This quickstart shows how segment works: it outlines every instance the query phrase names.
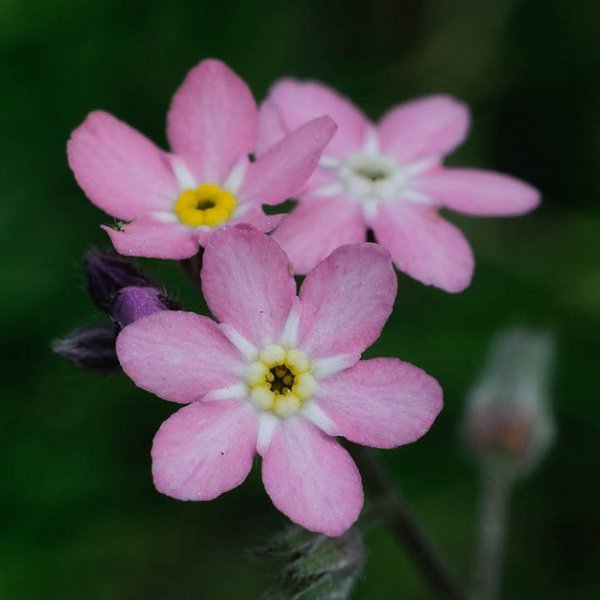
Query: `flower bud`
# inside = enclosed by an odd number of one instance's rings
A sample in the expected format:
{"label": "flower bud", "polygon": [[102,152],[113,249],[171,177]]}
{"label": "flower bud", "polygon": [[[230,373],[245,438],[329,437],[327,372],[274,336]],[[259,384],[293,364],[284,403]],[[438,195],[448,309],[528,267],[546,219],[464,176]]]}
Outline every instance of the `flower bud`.
{"label": "flower bud", "polygon": [[175,301],[170,298],[157,288],[147,287],[128,286],[120,290],[118,293],[112,309],[112,316],[117,325],[121,328],[145,316],[164,310],[172,310],[177,308]]}
{"label": "flower bud", "polygon": [[86,256],[84,262],[84,271],[86,276],[88,291],[95,304],[102,310],[110,314],[120,289],[130,286],[151,287],[157,287],[137,266],[131,259],[105,251],[93,249]]}
{"label": "flower bud", "polygon": [[115,349],[115,344],[118,330],[113,324],[83,327],[72,332],[65,337],[54,341],[52,345],[54,352],[79,366],[93,371],[104,372],[120,369]]}
{"label": "flower bud", "polygon": [[111,316],[113,323],[105,325],[84,327],[53,343],[53,351],[79,366],[96,371],[107,371],[120,369],[115,350],[115,342],[120,329],[143,317],[162,310],[175,310],[179,308],[178,303],[159,288],[129,259],[99,250],[92,250],[87,254],[84,264],[85,273],[91,298],[99,308]]}
{"label": "flower bud", "polygon": [[276,585],[267,593],[267,598],[289,598],[293,597],[329,599],[339,599],[348,598],[356,580],[362,570],[364,559],[364,547],[361,535],[357,529],[351,529],[341,536],[333,538],[307,531],[298,527],[290,527],[265,546],[255,551],[255,556],[262,558],[278,557],[284,560],[285,565]]}
{"label": "flower bud", "polygon": [[549,409],[548,392],[554,347],[554,340],[550,334],[516,328],[500,333],[492,342],[486,364],[479,379],[469,394],[466,418],[466,435],[469,446],[477,456],[484,460],[500,460],[519,469],[533,468],[541,458],[551,442],[554,434],[554,423]]}

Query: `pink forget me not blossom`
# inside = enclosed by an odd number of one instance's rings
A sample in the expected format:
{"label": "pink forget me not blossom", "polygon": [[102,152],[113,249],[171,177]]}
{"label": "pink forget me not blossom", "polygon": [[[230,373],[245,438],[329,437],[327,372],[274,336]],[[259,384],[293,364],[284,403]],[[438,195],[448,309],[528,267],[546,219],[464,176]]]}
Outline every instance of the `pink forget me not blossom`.
{"label": "pink forget me not blossom", "polygon": [[259,121],[257,106],[247,85],[222,62],[210,59],[203,61],[191,70],[174,96],[167,117],[167,137],[173,153],[165,152],[136,130],[102,110],[92,112],[72,134],[68,144],[68,159],[77,181],[92,202],[111,216],[127,223],[117,229],[104,227],[118,252],[125,255],[182,260],[193,256],[217,228],[224,224],[249,223],[263,231],[271,231],[281,218],[265,215],[261,206],[281,203],[301,187],[317,166],[320,153],[335,131],[335,123],[327,116],[304,122],[289,136],[285,136],[265,152],[258,161],[251,163],[248,156],[256,147]]}
{"label": "pink forget me not blossom", "polygon": [[539,192],[529,185],[508,175],[476,169],[447,168],[442,165],[442,159],[464,141],[469,125],[469,112],[464,104],[447,95],[434,95],[394,106],[375,125],[351,102],[323,84],[284,79],[276,83],[261,108],[261,130],[259,151],[309,119],[320,114],[329,114],[338,126],[337,132],[323,152],[319,167],[298,197],[300,203],[273,235],[292,260],[297,272],[306,273],[339,245],[364,241],[367,228],[372,230],[377,241],[388,249],[398,269],[418,280],[450,292],[460,292],[469,285],[474,267],[473,255],[469,244],[458,229],[438,214],[440,207],[471,215],[488,216],[518,215],[532,210],[539,202]]}
{"label": "pink forget me not blossom", "polygon": [[262,456],[262,477],[267,492],[277,508],[302,527],[331,536],[341,535],[357,520],[363,504],[361,476],[349,453],[334,439],[338,435],[356,443],[379,448],[391,448],[415,441],[429,429],[442,407],[442,393],[437,381],[419,368],[394,358],[360,359],[361,353],[377,339],[394,306],[397,283],[389,253],[379,245],[368,243],[341,246],[307,275],[298,294],[288,258],[275,240],[247,225],[220,228],[206,244],[201,275],[204,297],[217,321],[185,311],[165,311],[149,315],[124,328],[117,340],[117,355],[126,374],[140,387],[164,399],[185,405],[162,424],[152,444],[152,471],[157,490],[180,500],[210,500],[244,482],[257,452]]}

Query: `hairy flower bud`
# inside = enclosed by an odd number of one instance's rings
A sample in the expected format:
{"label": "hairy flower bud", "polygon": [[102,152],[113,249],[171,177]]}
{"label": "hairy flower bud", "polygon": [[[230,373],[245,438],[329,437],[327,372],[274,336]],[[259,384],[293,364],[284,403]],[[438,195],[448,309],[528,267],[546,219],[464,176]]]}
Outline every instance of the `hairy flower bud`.
{"label": "hairy flower bud", "polygon": [[351,591],[364,563],[364,548],[361,534],[355,528],[338,537],[333,538],[318,534],[296,527],[290,527],[266,545],[255,552],[255,556],[262,558],[279,558],[284,560],[284,567],[276,585],[267,593],[267,598],[276,599],[296,597],[317,598],[325,600],[343,600],[350,597]]}
{"label": "hairy flower bud", "polygon": [[125,257],[97,249],[90,250],[84,260],[84,271],[86,276],[89,295],[97,306],[102,310],[110,314],[119,292],[123,288],[131,286],[146,287],[157,287],[138,267],[134,261]]}
{"label": "hairy flower bud", "polygon": [[84,269],[91,298],[99,308],[111,316],[113,323],[104,325],[83,327],[62,338],[55,341],[52,346],[54,351],[79,366],[92,370],[103,372],[120,369],[115,350],[116,337],[121,329],[140,318],[162,310],[177,310],[180,306],[145,275],[130,259],[99,250],[93,250],[88,253],[84,262]]}
{"label": "hairy flower bud", "polygon": [[79,366],[93,371],[106,372],[118,369],[119,364],[115,350],[115,345],[118,329],[112,324],[83,327],[72,332],[63,338],[54,341],[52,347],[54,352]]}
{"label": "hairy flower bud", "polygon": [[477,456],[483,459],[500,459],[519,468],[532,468],[539,461],[553,439],[554,423],[548,407],[548,389],[550,381],[550,372],[554,350],[554,340],[550,334],[515,328],[501,333],[492,341],[487,362],[479,379],[469,394],[466,419],[466,432],[468,443]]}
{"label": "hairy flower bud", "polygon": [[115,322],[122,328],[138,319],[162,310],[172,310],[177,308],[177,304],[159,289],[151,287],[145,287],[129,286],[120,290],[113,305],[112,316]]}

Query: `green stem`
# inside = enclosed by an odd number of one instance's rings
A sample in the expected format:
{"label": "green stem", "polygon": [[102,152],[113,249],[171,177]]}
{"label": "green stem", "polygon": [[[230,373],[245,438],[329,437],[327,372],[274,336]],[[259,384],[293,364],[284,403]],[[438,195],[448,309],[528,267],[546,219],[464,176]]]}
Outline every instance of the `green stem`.
{"label": "green stem", "polygon": [[493,600],[498,597],[500,587],[506,526],[509,502],[513,479],[512,473],[501,464],[485,466],[482,475],[482,487],[480,505],[479,528],[479,536],[477,552],[475,559],[475,581],[472,599],[477,600]]}
{"label": "green stem", "polygon": [[385,520],[390,530],[396,539],[405,549],[408,555],[418,568],[438,598],[450,600],[462,600],[465,596],[453,573],[444,562],[428,536],[412,514],[395,485],[377,459],[373,450],[353,445],[351,452],[358,465],[364,480],[366,484],[378,499],[386,501],[387,510],[383,511]]}

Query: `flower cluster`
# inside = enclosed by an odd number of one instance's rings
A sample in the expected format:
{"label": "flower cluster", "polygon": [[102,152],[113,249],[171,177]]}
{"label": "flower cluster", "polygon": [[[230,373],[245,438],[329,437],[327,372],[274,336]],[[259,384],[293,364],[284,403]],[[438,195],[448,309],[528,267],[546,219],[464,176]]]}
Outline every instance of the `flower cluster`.
{"label": "flower cluster", "polygon": [[[137,385],[166,400],[184,405],[160,427],[152,446],[152,471],[157,490],[181,500],[209,500],[239,485],[249,473],[256,453],[261,456],[264,487],[277,508],[302,527],[331,536],[343,535],[358,518],[363,502],[362,479],[349,453],[335,438],[378,448],[391,448],[417,440],[429,429],[442,407],[442,393],[437,381],[417,367],[393,358],[361,360],[361,353],[377,339],[394,306],[397,284],[394,266],[418,280],[453,293],[466,288],[472,276],[473,258],[468,244],[456,228],[437,214],[442,207],[477,215],[507,215],[525,213],[538,203],[537,191],[510,176],[470,169],[443,168],[442,158],[464,140],[469,122],[466,106],[447,96],[428,97],[392,108],[375,126],[353,104],[322,84],[278,81],[259,108],[246,84],[222,62],[207,59],[191,70],[174,96],[167,118],[167,136],[172,152],[166,152],[128,125],[101,111],[92,112],[73,133],[68,144],[68,161],[80,186],[93,203],[118,220],[117,228],[103,227],[121,255],[180,260],[200,256],[202,291],[215,320],[157,303],[159,288],[118,285],[118,298],[111,296],[108,310],[120,327],[115,349],[122,369]],[[289,215],[266,215],[262,205],[278,205],[291,197],[299,202]],[[294,274],[307,275],[298,292]],[[379,244],[364,242],[370,229]]]}

